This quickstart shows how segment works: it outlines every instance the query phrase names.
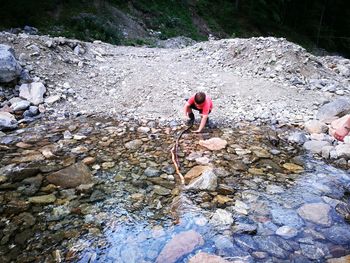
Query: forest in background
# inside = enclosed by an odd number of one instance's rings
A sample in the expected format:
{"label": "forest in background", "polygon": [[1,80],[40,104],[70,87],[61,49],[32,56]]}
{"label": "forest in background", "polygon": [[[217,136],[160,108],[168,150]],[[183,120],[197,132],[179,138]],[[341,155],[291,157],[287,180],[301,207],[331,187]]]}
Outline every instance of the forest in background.
{"label": "forest in background", "polygon": [[1,1],[0,16],[0,30],[6,30],[13,28],[22,28],[26,25],[38,28],[40,34],[49,34],[53,36],[64,36],[89,41],[96,39],[115,44],[143,45],[152,43],[152,38],[142,37],[126,40],[118,26],[118,21],[111,9],[115,7],[134,18],[141,25],[146,29],[157,33],[157,38],[164,39],[179,36],[185,36],[197,40],[206,40],[209,33],[219,38],[266,36],[284,37],[305,47],[310,51],[323,49],[329,52],[340,54],[346,57],[350,57],[350,2],[345,0],[219,0],[131,0],[127,1],[117,0],[84,0],[80,1],[68,0],[48,0],[44,1],[36,0],[14,0],[10,1]]}

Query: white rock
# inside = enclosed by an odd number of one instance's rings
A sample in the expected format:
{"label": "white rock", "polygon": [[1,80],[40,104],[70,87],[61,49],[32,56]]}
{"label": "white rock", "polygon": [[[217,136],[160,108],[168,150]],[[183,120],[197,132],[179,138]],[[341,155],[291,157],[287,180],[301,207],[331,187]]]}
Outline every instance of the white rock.
{"label": "white rock", "polygon": [[43,97],[46,91],[46,87],[40,82],[34,82],[30,84],[22,84],[20,87],[20,92],[19,96],[31,102],[32,104],[37,105],[44,102],[44,98]]}
{"label": "white rock", "polygon": [[298,233],[297,229],[294,228],[289,226],[283,226],[281,227],[276,230],[276,234],[283,237],[283,238],[288,239],[296,236]]}
{"label": "white rock", "polygon": [[233,223],[233,219],[232,214],[227,211],[223,209],[217,209],[210,220],[210,223],[216,226],[228,226],[232,224]]}

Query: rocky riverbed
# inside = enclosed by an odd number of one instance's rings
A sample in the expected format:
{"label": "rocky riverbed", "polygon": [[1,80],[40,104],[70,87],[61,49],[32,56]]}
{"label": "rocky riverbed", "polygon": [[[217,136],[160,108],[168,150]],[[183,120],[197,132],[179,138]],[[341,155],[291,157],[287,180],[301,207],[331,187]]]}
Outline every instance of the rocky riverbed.
{"label": "rocky riverbed", "polygon": [[[347,262],[350,252],[349,202],[350,190],[350,144],[337,142],[326,134],[330,119],[350,112],[349,92],[350,62],[340,57],[316,57],[284,39],[268,38],[233,39],[204,42],[180,49],[169,49],[138,47],[117,47],[101,42],[87,43],[75,40],[18,34],[0,33],[0,80],[0,212],[0,262],[276,262]],[[184,100],[199,89],[213,97],[214,109],[210,116],[216,127],[199,134],[187,133],[181,138],[179,157],[186,184],[180,185],[169,153],[178,133],[185,128],[181,119]]]}
{"label": "rocky riverbed", "polygon": [[140,122],[134,119],[108,120],[91,116],[82,116],[73,118],[49,118],[35,121],[27,126],[0,137],[1,154],[1,237],[0,250],[1,262],[202,262],[209,259],[221,262],[324,262],[333,258],[344,257],[350,253],[350,243],[349,208],[350,178],[347,173],[316,160],[296,146],[278,138],[284,138],[289,134],[291,127],[277,128],[252,126],[248,123],[237,123],[235,127],[206,130],[201,134],[186,133],[181,141],[180,162],[186,181],[186,186],[179,186],[171,159],[170,150],[178,133],[183,127],[179,125],[173,127],[153,121]]}

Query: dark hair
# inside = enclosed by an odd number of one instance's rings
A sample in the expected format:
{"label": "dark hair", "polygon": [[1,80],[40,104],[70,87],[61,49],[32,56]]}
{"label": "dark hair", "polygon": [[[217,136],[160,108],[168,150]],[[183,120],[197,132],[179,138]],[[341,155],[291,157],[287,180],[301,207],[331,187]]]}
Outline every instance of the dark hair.
{"label": "dark hair", "polygon": [[201,104],[206,100],[206,96],[204,92],[199,92],[195,94],[195,98],[194,99],[197,104]]}

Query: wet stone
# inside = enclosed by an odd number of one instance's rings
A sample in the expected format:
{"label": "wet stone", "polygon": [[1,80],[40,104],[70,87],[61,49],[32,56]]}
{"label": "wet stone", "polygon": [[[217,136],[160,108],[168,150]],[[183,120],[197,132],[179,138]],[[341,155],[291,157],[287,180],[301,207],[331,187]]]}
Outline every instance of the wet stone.
{"label": "wet stone", "polygon": [[88,184],[92,182],[92,177],[91,173],[89,169],[85,164],[81,163],[77,163],[73,165],[59,171],[53,173],[48,176],[47,175],[47,180],[51,183],[64,188],[72,188],[76,187],[81,184]]}
{"label": "wet stone", "polygon": [[174,263],[180,258],[186,254],[190,253],[196,248],[204,244],[204,240],[200,234],[192,230],[190,230],[185,232],[181,232],[173,237],[165,246],[162,250],[157,259],[156,262],[159,263],[165,262]]}
{"label": "wet stone", "polygon": [[288,226],[283,226],[281,227],[276,230],[276,234],[286,239],[292,238],[296,236],[298,233],[298,232],[295,228]]}
{"label": "wet stone", "polygon": [[287,257],[287,251],[282,248],[280,242],[275,238],[271,236],[255,236],[254,238],[253,236],[254,241],[258,244],[259,249],[268,253],[278,258],[282,258],[282,259]]}
{"label": "wet stone", "polygon": [[171,194],[171,190],[160,186],[159,185],[155,185],[153,190],[157,195],[166,196]]}
{"label": "wet stone", "polygon": [[316,260],[320,260],[324,258],[328,255],[329,255],[329,251],[326,245],[319,242],[315,242],[314,244],[300,244],[300,249],[301,247],[302,254],[310,259]]}
{"label": "wet stone", "polygon": [[199,252],[194,256],[189,259],[189,263],[201,263],[205,262],[220,263],[228,263],[231,261],[228,261],[221,257],[216,255],[208,254],[204,252]]}
{"label": "wet stone", "polygon": [[247,251],[251,249],[252,250],[257,250],[257,244],[250,235],[243,235],[234,238],[234,242],[244,250]]}
{"label": "wet stone", "polygon": [[336,244],[349,244],[350,242],[350,226],[348,225],[335,225],[328,228],[322,229],[321,231],[325,236],[327,239]]}
{"label": "wet stone", "polygon": [[56,201],[56,199],[55,195],[51,194],[48,195],[36,196],[28,198],[28,200],[30,203],[39,204],[48,204],[52,203]]}
{"label": "wet stone", "polygon": [[299,208],[298,210],[298,214],[304,219],[313,222],[317,224],[328,226],[331,224],[331,219],[329,214],[331,209],[331,208],[328,204],[322,203],[315,203],[311,204],[306,204]]}
{"label": "wet stone", "polygon": [[17,190],[28,196],[33,195],[40,189],[42,182],[43,178],[44,177],[40,174],[35,177],[32,177],[24,179],[21,183],[21,186]]}
{"label": "wet stone", "polygon": [[161,173],[161,171],[157,169],[151,167],[147,167],[144,172],[144,175],[147,177],[158,177]]}
{"label": "wet stone", "polygon": [[272,218],[275,223],[279,225],[285,225],[296,228],[296,229],[300,229],[304,224],[303,220],[298,216],[297,212],[293,210],[283,209],[273,209],[272,211],[271,209],[272,217]]}

